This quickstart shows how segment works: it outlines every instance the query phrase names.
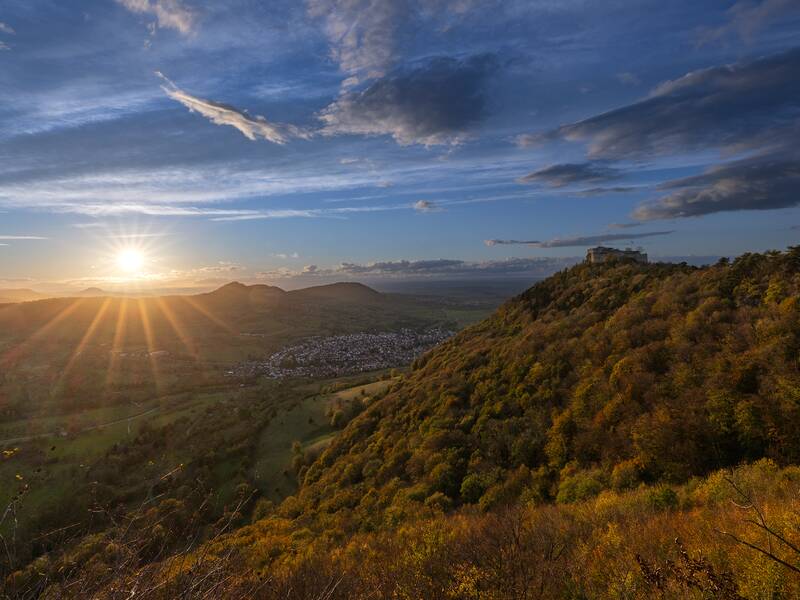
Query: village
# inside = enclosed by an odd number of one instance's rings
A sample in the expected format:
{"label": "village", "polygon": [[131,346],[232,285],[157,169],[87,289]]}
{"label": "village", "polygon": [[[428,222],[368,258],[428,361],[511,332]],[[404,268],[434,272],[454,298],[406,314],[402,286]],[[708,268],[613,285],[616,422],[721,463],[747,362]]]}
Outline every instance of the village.
{"label": "village", "polygon": [[314,337],[300,344],[284,348],[262,361],[250,361],[240,364],[225,374],[228,376],[246,377],[259,375],[275,379],[294,377],[335,377],[401,366],[411,363],[417,357],[437,344],[453,335],[452,331],[435,328],[422,331],[404,329],[394,332],[370,333],[360,333],[327,337]]}

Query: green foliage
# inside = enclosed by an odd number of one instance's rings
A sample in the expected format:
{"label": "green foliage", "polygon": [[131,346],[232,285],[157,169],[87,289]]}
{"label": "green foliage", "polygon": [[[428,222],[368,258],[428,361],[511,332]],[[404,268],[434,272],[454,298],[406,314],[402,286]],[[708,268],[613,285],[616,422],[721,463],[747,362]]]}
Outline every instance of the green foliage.
{"label": "green foliage", "polygon": [[679,501],[677,493],[671,488],[667,486],[659,486],[649,492],[648,499],[651,505],[655,508],[661,510],[672,509],[677,508]]}
{"label": "green foliage", "polygon": [[561,480],[556,498],[556,502],[560,504],[565,504],[588,499],[597,495],[607,487],[601,471],[594,471],[584,471],[565,477]]}

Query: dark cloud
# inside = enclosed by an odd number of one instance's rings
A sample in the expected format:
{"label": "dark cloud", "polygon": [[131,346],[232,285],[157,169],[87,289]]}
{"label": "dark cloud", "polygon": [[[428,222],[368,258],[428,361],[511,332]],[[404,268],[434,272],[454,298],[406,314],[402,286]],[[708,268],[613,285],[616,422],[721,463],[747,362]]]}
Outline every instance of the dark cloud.
{"label": "dark cloud", "polygon": [[519,141],[524,145],[559,139],[588,142],[588,155],[593,158],[619,159],[626,158],[638,159],[645,155],[656,155],[709,148],[743,149],[757,147],[764,144],[789,143],[796,132],[800,107],[800,49],[793,50],[752,61],[693,71],[678,79],[662,83],[645,100],[542,134],[523,136]]}
{"label": "dark cloud", "polygon": [[720,212],[747,210],[765,210],[786,208],[800,205],[800,158],[796,155],[773,154],[768,156],[756,156],[711,168],[702,174],[665,183],[659,187],[665,190],[675,190],[665,196],[639,206],[633,214],[634,218],[645,221],[649,220],[699,216]]}
{"label": "dark cloud", "polygon": [[461,267],[466,263],[461,260],[440,259],[430,260],[408,261],[408,260],[377,262],[367,264],[347,263],[342,263],[340,267],[337,271],[352,274],[404,274],[427,273],[438,273],[445,272],[457,267]]}
{"label": "dark cloud", "polygon": [[639,227],[643,224],[639,222],[628,222],[624,223],[613,223],[608,226],[609,229],[626,229]]}
{"label": "dark cloud", "polygon": [[639,190],[640,188],[632,186],[615,186],[613,187],[597,187],[576,191],[575,195],[587,197],[605,195],[621,194],[633,192]]}
{"label": "dark cloud", "polygon": [[420,279],[428,277],[438,278],[523,276],[530,277],[547,276],[565,267],[580,261],[576,257],[560,258],[526,257],[501,260],[471,262],[462,260],[448,259],[416,260],[418,261],[404,260],[364,263],[343,263],[337,267],[326,269],[316,267],[312,270],[306,269],[301,272],[292,272],[285,270],[278,272],[269,272],[258,274],[263,278],[283,277],[288,279],[312,277],[325,280],[358,279]]}
{"label": "dark cloud", "polygon": [[554,187],[561,187],[577,183],[600,183],[618,179],[621,175],[618,170],[601,164],[589,163],[567,163],[551,165],[540,169],[519,178],[518,183],[542,183]]}
{"label": "dark cloud", "polygon": [[585,236],[562,238],[556,238],[551,240],[545,241],[502,240],[496,239],[484,241],[487,246],[504,245],[526,245],[531,247],[542,248],[585,247],[615,241],[624,241],[671,234],[674,231],[654,231],[654,232],[623,234],[614,234],[612,233],[589,236]]}
{"label": "dark cloud", "polygon": [[474,126],[484,119],[487,112],[486,86],[491,75],[499,65],[493,56],[481,55],[462,60],[449,57],[434,58],[408,69],[397,71],[386,77],[376,80],[364,89],[345,93],[321,112],[319,117],[323,123],[322,134],[391,135],[400,145],[421,144],[426,145],[453,144],[462,141]]}

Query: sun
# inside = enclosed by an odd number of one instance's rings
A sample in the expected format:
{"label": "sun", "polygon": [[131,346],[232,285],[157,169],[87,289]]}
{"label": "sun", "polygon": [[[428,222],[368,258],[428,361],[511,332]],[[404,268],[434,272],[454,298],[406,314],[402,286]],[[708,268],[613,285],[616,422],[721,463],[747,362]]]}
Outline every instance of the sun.
{"label": "sun", "polygon": [[134,274],[140,272],[143,267],[145,262],[143,253],[139,249],[127,248],[119,251],[116,256],[116,262],[118,267],[127,274]]}

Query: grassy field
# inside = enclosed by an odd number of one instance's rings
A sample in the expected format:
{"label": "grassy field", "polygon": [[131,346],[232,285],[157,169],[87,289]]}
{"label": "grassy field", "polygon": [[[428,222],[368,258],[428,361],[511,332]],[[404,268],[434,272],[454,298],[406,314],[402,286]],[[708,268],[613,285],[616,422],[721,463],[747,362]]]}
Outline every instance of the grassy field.
{"label": "grassy field", "polygon": [[[253,477],[265,498],[275,501],[279,501],[295,492],[298,486],[296,474],[292,468],[292,460],[296,452],[317,454],[323,451],[338,431],[330,424],[332,408],[350,403],[356,399],[384,391],[395,379],[382,379],[370,383],[348,387],[334,392],[313,394],[294,401],[281,409],[261,433],[253,469]],[[332,381],[321,387],[334,387],[338,384],[347,386],[353,377],[342,381]]]}
{"label": "grassy field", "polygon": [[[132,405],[103,407],[63,416],[48,416],[3,424],[0,430],[0,509],[11,505],[22,523],[39,515],[56,515],[69,509],[78,523],[86,511],[95,479],[120,481],[113,487],[120,496],[137,503],[152,481],[180,465],[203,463],[208,469],[204,478],[211,484],[220,505],[230,501],[240,483],[249,482],[263,497],[276,502],[297,491],[298,476],[292,464],[295,455],[319,455],[339,431],[331,425],[331,412],[383,391],[396,379],[383,372],[331,380],[298,382],[241,388],[238,384],[225,389],[204,393],[171,395]],[[142,445],[149,449],[130,472],[115,472],[108,457],[141,453]],[[0,534],[8,534],[12,520],[0,524]],[[23,501],[13,501],[19,492],[24,492]],[[10,443],[2,440],[22,437]],[[243,450],[230,453],[231,447]],[[58,518],[54,523],[65,526]]]}

